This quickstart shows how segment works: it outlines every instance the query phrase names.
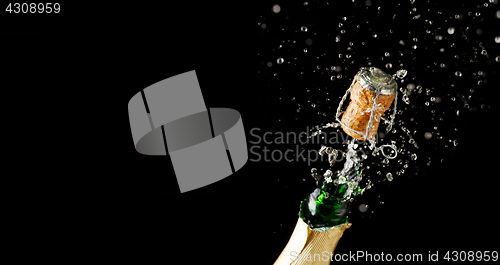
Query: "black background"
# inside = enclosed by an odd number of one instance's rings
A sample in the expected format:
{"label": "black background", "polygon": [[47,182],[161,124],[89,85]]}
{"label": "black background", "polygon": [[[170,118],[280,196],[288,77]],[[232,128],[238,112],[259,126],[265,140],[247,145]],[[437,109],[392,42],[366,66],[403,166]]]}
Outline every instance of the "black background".
{"label": "black background", "polygon": [[[280,98],[318,99],[323,94],[301,95],[304,86],[332,87],[327,75],[312,72],[314,64],[343,65],[348,63],[337,59],[335,36],[321,33],[338,30],[339,17],[356,15],[370,21],[380,32],[393,24],[396,33],[381,40],[373,39],[366,44],[371,48],[355,49],[357,58],[371,57],[370,51],[398,50],[397,41],[408,29],[421,39],[418,50],[402,59],[414,83],[437,87],[434,93],[444,98],[434,119],[456,112],[459,107],[445,99],[449,93],[465,94],[475,79],[456,80],[458,92],[446,86],[455,70],[428,68],[439,53],[425,37],[423,24],[405,24],[407,3],[387,5],[377,14],[377,1],[369,8],[349,6],[350,1],[333,4],[329,9],[311,1],[307,11],[302,4],[281,3],[281,14],[272,14],[272,6],[278,2],[261,3],[219,2],[158,5],[152,4],[116,5],[62,4],[62,14],[2,14],[2,30],[5,130],[9,158],[4,207],[14,233],[12,248],[29,246],[39,251],[37,257],[49,259],[95,260],[103,254],[110,261],[117,259],[153,259],[170,264],[173,258],[181,258],[188,264],[205,262],[270,264],[275,260],[287,242],[296,222],[299,202],[315,187],[306,162],[250,162],[234,175],[203,188],[180,195],[170,160],[166,157],[151,157],[138,154],[133,147],[127,112],[127,101],[143,88],[171,76],[195,69],[207,107],[232,107],[240,112],[249,140],[252,127],[272,132],[303,131],[305,127],[331,121],[338,102],[337,98],[318,104],[329,116],[319,118],[314,109],[296,113],[296,107]],[[496,221],[497,203],[495,114],[498,65],[493,59],[500,54],[492,31],[486,31],[482,38],[455,43],[467,59],[447,62],[466,74],[482,70],[488,74],[484,85],[475,89],[471,111],[460,109],[460,116],[438,124],[443,131],[459,139],[459,146],[444,148],[441,143],[426,142],[422,134],[436,122],[425,122],[433,116],[422,105],[424,97],[415,97],[415,105],[396,117],[405,121],[404,113],[413,116],[417,122],[409,128],[418,130],[419,159],[391,183],[382,182],[353,203],[351,221],[353,225],[344,235],[335,252],[362,251],[393,253],[424,253],[437,250],[498,250]],[[318,32],[310,48],[298,37],[297,52],[292,49],[280,54],[274,50],[280,41],[297,37],[289,28],[300,29],[301,23],[309,23],[309,33]],[[500,8],[497,4],[486,13],[482,21],[464,19],[456,28],[473,27],[492,28],[499,23],[493,14]],[[417,8],[442,9],[446,16],[476,8],[476,4],[431,4],[423,2]],[[333,84],[346,88],[357,70],[368,62],[361,59],[342,72],[345,80]],[[488,48],[490,58],[467,63],[479,40]],[[282,56],[286,58],[299,57],[293,67],[277,69],[265,64]],[[358,31],[348,29],[342,38],[357,42],[375,29],[364,27]],[[314,55],[327,54],[318,61],[300,52],[307,46]],[[370,205],[369,212],[361,213],[356,209],[359,202]],[[438,21],[430,11],[424,17]],[[267,33],[258,23],[268,23]],[[395,13],[401,24],[390,20]],[[300,76],[295,71],[302,68],[305,74]],[[296,148],[292,145],[269,148]],[[280,26],[288,29],[280,35]],[[433,162],[427,167],[425,157]]]}

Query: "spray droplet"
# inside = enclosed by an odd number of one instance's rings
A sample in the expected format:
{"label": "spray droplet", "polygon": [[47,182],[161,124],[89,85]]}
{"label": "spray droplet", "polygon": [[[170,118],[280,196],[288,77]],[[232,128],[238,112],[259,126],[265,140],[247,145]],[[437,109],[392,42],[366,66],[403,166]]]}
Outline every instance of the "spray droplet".
{"label": "spray droplet", "polygon": [[281,7],[280,6],[276,4],[276,6],[275,4],[272,8],[273,12],[277,14],[278,13],[281,11]]}
{"label": "spray droplet", "polygon": [[447,30],[450,35],[454,34],[455,30],[455,28],[453,27],[449,27],[448,30]]}
{"label": "spray droplet", "polygon": [[406,104],[410,104],[410,100],[408,96],[406,95],[408,94],[404,94],[403,96],[403,100]]}
{"label": "spray droplet", "polygon": [[396,72],[396,76],[401,79],[405,77],[407,74],[407,70],[402,69],[400,70],[399,70]]}

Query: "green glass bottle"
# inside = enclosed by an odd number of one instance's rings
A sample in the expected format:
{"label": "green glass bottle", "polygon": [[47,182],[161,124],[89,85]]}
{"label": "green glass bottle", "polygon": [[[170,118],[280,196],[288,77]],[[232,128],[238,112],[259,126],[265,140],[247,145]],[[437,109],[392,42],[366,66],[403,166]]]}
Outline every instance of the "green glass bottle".
{"label": "green glass bottle", "polygon": [[315,177],[318,188],[317,188],[305,199],[301,202],[299,216],[312,230],[321,231],[325,231],[334,227],[342,225],[347,222],[347,213],[352,200],[351,196],[356,196],[364,191],[358,187],[357,183],[361,177],[357,170],[353,169],[345,177],[338,173],[334,177],[331,171],[327,170],[323,177]]}

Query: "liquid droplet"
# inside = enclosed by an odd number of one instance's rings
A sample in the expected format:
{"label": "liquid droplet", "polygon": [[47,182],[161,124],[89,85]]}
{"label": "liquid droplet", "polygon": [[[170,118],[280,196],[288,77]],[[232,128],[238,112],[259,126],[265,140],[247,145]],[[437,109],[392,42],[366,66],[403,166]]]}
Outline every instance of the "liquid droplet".
{"label": "liquid droplet", "polygon": [[392,181],[393,179],[393,177],[392,172],[391,174],[390,172],[386,174],[386,177],[388,181]]}
{"label": "liquid droplet", "polygon": [[396,76],[401,79],[405,77],[407,74],[407,70],[402,69],[400,70],[399,70],[396,72]]}
{"label": "liquid droplet", "polygon": [[410,100],[408,96],[406,95],[408,94],[404,94],[403,96],[403,100],[406,104],[410,104]]}
{"label": "liquid droplet", "polygon": [[275,4],[272,8],[273,12],[277,14],[278,13],[281,11],[281,7],[280,6],[276,4],[276,6]]}

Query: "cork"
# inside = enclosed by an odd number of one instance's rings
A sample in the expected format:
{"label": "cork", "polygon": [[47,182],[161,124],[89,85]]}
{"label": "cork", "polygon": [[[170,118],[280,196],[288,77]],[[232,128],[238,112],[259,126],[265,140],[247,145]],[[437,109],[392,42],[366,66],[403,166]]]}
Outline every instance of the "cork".
{"label": "cork", "polygon": [[[368,140],[360,134],[355,132],[351,129],[365,133],[370,119],[372,109],[376,96],[376,92],[364,88],[358,78],[359,72],[355,77],[356,82],[354,84],[351,88],[350,95],[350,102],[346,110],[343,114],[341,121],[348,127],[341,125],[344,131],[349,135],[359,140]],[[371,126],[368,135],[368,139],[375,140],[375,135],[378,130],[380,120],[384,112],[388,110],[392,103],[395,97],[395,93],[393,94],[379,94],[379,95]]]}
{"label": "cork", "polygon": [[323,232],[311,230],[303,221],[301,218],[298,218],[297,224],[291,237],[288,243],[274,264],[275,265],[326,265],[330,264],[331,258],[337,245],[345,230],[349,228],[352,224],[348,223],[338,227],[335,227]]}

